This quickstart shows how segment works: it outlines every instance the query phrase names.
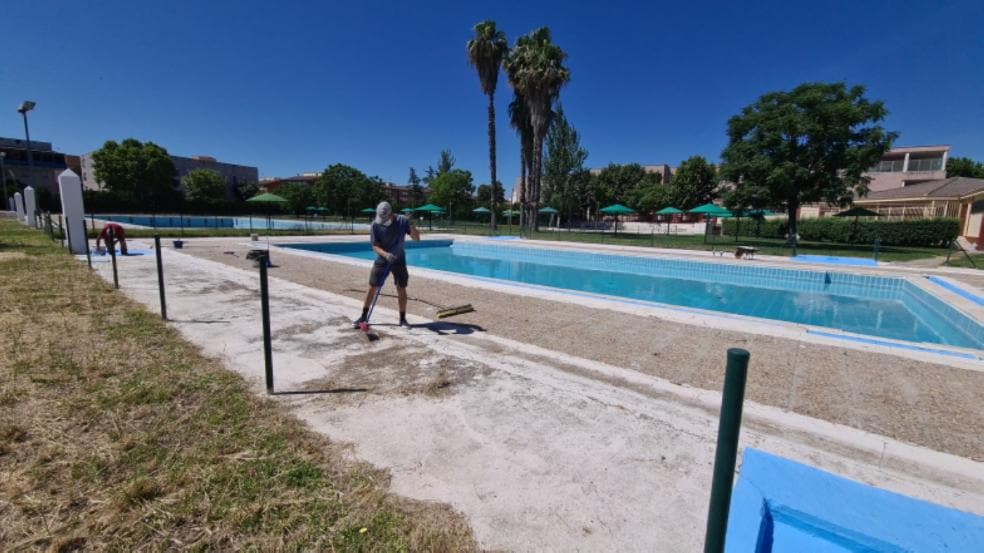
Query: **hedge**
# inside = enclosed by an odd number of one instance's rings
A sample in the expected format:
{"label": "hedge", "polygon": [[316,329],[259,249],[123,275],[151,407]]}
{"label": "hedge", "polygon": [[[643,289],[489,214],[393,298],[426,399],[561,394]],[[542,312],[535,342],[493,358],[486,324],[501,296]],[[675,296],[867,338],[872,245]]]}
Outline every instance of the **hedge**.
{"label": "hedge", "polygon": [[[959,235],[959,220],[955,218],[932,218],[882,221],[870,218],[858,220],[856,224],[854,218],[824,217],[826,218],[810,218],[798,220],[799,240],[811,241],[849,243],[873,243],[875,239],[879,239],[882,245],[891,246],[945,247]],[[788,219],[771,219],[760,221],[744,218],[740,221],[740,235],[750,237],[775,238],[785,238],[788,230]],[[734,236],[738,219],[725,219],[722,232],[726,235]]]}

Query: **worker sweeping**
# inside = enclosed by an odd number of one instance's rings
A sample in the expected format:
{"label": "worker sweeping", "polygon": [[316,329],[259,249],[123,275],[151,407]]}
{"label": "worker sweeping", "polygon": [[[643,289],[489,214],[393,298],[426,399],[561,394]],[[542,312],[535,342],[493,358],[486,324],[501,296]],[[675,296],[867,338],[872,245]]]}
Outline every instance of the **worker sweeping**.
{"label": "worker sweeping", "polygon": [[399,309],[399,326],[410,326],[406,319],[408,272],[404,248],[405,237],[409,235],[413,240],[420,240],[419,232],[410,219],[402,215],[395,215],[390,204],[384,201],[379,203],[376,209],[376,216],[370,230],[370,238],[373,251],[378,255],[370,272],[369,285],[361,316],[354,322],[354,326],[363,329],[367,326],[371,308],[375,303],[379,290],[383,285],[388,275],[392,275],[397,289]]}

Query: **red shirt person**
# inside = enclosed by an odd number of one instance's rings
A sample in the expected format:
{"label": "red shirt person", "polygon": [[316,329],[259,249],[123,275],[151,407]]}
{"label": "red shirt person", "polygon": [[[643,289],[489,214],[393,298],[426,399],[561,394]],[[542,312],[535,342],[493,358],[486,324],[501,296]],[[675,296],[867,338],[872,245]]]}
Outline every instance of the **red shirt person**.
{"label": "red shirt person", "polygon": [[103,227],[99,235],[97,236],[96,245],[97,250],[99,249],[101,240],[106,240],[107,249],[114,248],[114,239],[119,243],[121,255],[127,255],[127,248],[125,232],[124,228],[120,225],[115,223],[106,223]]}

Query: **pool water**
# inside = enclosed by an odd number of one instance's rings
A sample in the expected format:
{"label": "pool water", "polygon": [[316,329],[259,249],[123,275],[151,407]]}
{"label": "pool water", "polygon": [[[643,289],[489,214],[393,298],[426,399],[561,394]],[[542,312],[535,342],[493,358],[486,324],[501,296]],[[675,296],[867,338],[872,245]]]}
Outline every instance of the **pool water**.
{"label": "pool water", "polygon": [[[750,267],[729,264],[521,247],[498,243],[424,241],[408,244],[407,257],[409,265],[449,272],[740,315],[798,323],[893,339],[980,349],[984,343],[984,327],[957,310],[903,279],[853,275],[848,273]],[[375,255],[367,243],[293,244],[287,247],[373,260]]]}

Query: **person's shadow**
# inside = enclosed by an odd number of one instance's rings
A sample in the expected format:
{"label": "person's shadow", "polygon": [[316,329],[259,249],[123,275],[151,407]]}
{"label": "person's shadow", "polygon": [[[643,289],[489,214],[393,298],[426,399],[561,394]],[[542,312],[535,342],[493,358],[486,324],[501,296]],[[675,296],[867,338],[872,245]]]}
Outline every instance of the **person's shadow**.
{"label": "person's shadow", "polygon": [[460,335],[467,335],[476,332],[483,332],[486,330],[479,325],[447,322],[443,321],[436,321],[418,325],[411,325],[411,328],[423,328],[440,335],[447,335],[451,334]]}

